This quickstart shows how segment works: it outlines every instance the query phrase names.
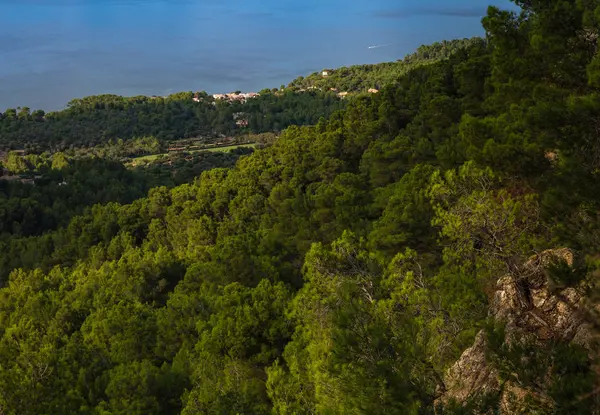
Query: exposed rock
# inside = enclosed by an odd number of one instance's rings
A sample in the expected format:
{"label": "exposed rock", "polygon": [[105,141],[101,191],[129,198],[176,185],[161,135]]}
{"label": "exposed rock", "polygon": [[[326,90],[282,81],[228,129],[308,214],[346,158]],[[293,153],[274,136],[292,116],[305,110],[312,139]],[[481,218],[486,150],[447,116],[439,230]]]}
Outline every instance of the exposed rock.
{"label": "exposed rock", "polygon": [[546,151],[545,154],[545,158],[550,162],[555,165],[558,159],[558,155],[556,151]]}
{"label": "exposed rock", "polygon": [[533,391],[517,386],[514,382],[508,381],[502,385],[502,392],[499,404],[500,412],[506,414],[520,414],[525,413],[524,403],[530,398],[534,398],[538,404],[538,406],[547,410],[551,410],[552,406],[551,400]]}
{"label": "exposed rock", "polygon": [[[555,340],[577,343],[587,347],[591,351],[595,350],[589,346],[595,338],[595,333],[585,321],[583,306],[584,297],[582,290],[571,288],[552,290],[545,270],[556,260],[561,260],[572,266],[575,260],[575,254],[570,249],[557,249],[545,251],[531,258],[522,268],[518,275],[507,275],[499,279],[490,310],[491,316],[497,321],[505,323],[506,331],[506,342],[510,343],[519,340],[526,339],[540,343]],[[550,401],[539,393],[519,386],[512,382],[501,384],[497,371],[486,359],[487,343],[483,331],[477,335],[473,346],[463,352],[460,358],[449,370],[445,378],[446,391],[437,403],[446,403],[451,400],[462,402],[469,398],[491,393],[500,393],[500,413],[509,414],[522,413],[523,403],[531,397],[543,406],[550,405]]]}
{"label": "exposed rock", "polygon": [[485,354],[486,348],[486,340],[483,332],[479,332],[476,337],[474,345],[464,351],[460,358],[449,370],[445,379],[446,388],[447,388],[444,398],[452,398],[461,402],[474,395],[480,393],[493,392],[497,390],[499,386],[497,381],[498,375],[496,370],[487,363]]}

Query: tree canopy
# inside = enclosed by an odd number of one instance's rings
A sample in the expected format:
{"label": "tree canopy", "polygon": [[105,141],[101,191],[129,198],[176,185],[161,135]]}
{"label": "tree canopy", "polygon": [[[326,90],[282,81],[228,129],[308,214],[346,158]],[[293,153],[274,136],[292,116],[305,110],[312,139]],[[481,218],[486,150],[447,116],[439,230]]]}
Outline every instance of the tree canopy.
{"label": "tree canopy", "polygon": [[[200,138],[210,141],[222,135],[232,136],[247,133],[278,132],[291,125],[310,125],[344,107],[345,103],[332,92],[311,91],[303,93],[288,93],[265,93],[245,101],[230,102],[216,99],[203,93],[195,101],[193,92],[173,94],[167,97],[124,97],[112,95],[93,96],[71,101],[65,110],[45,114],[39,111],[16,114],[16,110],[10,108],[0,115],[0,146],[4,148],[25,148],[31,151],[60,150],[76,147],[91,147],[104,145],[110,140],[127,140],[145,137],[152,137],[165,141],[187,138]],[[235,122],[240,119],[246,120],[248,125],[239,125]]]}
{"label": "tree canopy", "polygon": [[[560,268],[570,284],[583,283],[596,305],[600,220],[598,119],[600,100],[598,35],[600,30],[600,6],[592,0],[520,1],[520,13],[490,7],[483,21],[487,40],[467,42],[434,62],[407,70],[378,93],[347,101],[346,108],[307,126],[290,125],[273,144],[239,157],[234,166],[209,169],[179,187],[155,186],[133,201],[111,196],[69,219],[67,224],[36,232],[14,231],[2,242],[0,272],[0,408],[6,414],[76,413],[83,414],[432,414],[444,385],[444,374],[481,332],[487,331],[500,378],[545,394],[545,400],[529,402],[531,413],[596,413],[600,408],[596,355],[568,342],[503,348],[504,331],[489,329],[488,309],[499,277],[517,273],[530,255],[562,245],[589,256],[583,269]],[[437,408],[445,413],[494,413],[502,410],[497,398]],[[130,114],[120,98],[105,101],[99,113]],[[73,102],[65,120],[97,102]],[[179,106],[178,115],[186,113],[179,101],[152,103],[141,100],[145,106]],[[58,156],[52,162],[70,171],[69,159]],[[110,177],[90,173],[90,178],[104,184]]]}

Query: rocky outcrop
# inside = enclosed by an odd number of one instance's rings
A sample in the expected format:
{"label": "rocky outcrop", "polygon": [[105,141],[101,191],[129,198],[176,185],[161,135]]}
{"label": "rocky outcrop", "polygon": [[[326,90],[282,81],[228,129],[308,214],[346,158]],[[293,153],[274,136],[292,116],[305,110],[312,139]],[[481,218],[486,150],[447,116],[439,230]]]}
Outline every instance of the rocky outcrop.
{"label": "rocky outcrop", "polygon": [[[572,266],[575,260],[575,254],[566,248],[546,251],[531,258],[521,269],[518,275],[508,275],[499,279],[489,312],[495,320],[505,324],[506,334],[505,343],[526,340],[532,342],[544,343],[555,340],[581,344],[591,352],[597,350],[591,345],[595,340],[595,331],[587,322],[585,310],[583,290],[574,288],[555,289],[548,278],[546,270],[551,263],[561,260]],[[445,378],[446,391],[438,401],[439,405],[453,400],[464,403],[468,398],[490,394],[499,394],[500,413],[510,414],[523,413],[521,405],[530,398],[534,398],[542,406],[551,405],[549,401],[537,391],[529,390],[509,381],[502,383],[498,372],[487,358],[488,345],[484,333],[480,331],[471,347],[463,352],[460,358],[449,370]]]}
{"label": "rocky outcrop", "polygon": [[475,395],[479,394],[492,393],[498,390],[499,386],[497,372],[488,363],[486,359],[486,340],[483,332],[479,332],[472,347],[464,351],[460,358],[450,369],[447,374],[445,379],[446,391],[441,401],[452,399],[462,402]]}

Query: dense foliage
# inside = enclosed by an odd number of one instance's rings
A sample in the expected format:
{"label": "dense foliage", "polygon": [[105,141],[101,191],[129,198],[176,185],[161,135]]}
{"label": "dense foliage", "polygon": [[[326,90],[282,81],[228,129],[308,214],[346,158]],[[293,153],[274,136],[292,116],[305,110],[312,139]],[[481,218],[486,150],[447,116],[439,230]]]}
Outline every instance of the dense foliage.
{"label": "dense foliage", "polygon": [[[489,42],[475,42],[434,64],[415,68],[375,95],[358,97],[328,120],[309,127],[289,127],[273,145],[240,158],[234,168],[206,170],[195,182],[169,189],[159,186],[134,203],[97,205],[64,228],[35,237],[13,238],[2,247],[4,288],[0,289],[0,409],[7,414],[77,413],[92,414],[431,414],[444,371],[487,325],[489,295],[499,275],[516,270],[529,255],[549,247],[568,246],[594,256],[600,251],[598,114],[600,110],[600,7],[592,0],[522,1],[520,15],[491,8],[483,22]],[[547,376],[554,413],[592,413],[599,409],[597,378],[590,355],[563,343],[546,350],[523,344],[521,349],[494,349],[500,374],[516,370],[525,386]],[[501,345],[502,332],[489,330],[491,343]],[[514,365],[525,352],[533,368]],[[441,409],[448,413],[469,413],[469,406]],[[484,401],[490,414],[497,409],[497,400]]]}
{"label": "dense foliage", "polygon": [[[135,168],[127,169],[121,162],[107,158],[91,157],[87,156],[71,157],[61,153],[37,155],[21,156],[11,152],[4,164],[8,174],[19,173],[12,176],[0,176],[0,241],[6,242],[14,238],[38,235],[67,225],[72,217],[83,213],[94,205],[112,202],[128,203],[145,196],[150,189],[159,186],[173,187],[177,185],[190,182],[204,171],[214,168],[232,167],[241,155],[252,153],[252,149],[242,149],[226,152],[199,152],[192,155],[180,154],[165,156],[154,162]],[[109,156],[119,149],[118,145],[116,150],[102,146],[98,151],[102,153],[107,152]]]}
{"label": "dense foliage", "polygon": [[139,162],[135,159],[129,163],[135,167],[135,171],[142,172],[146,176],[152,178],[153,182],[168,185],[178,185],[193,182],[203,171],[215,168],[226,168],[233,167],[239,157],[253,152],[253,148],[249,147],[230,148],[225,151],[217,151],[179,152],[170,154],[162,155],[153,160],[145,162]]}
{"label": "dense foliage", "polygon": [[[317,91],[302,93],[268,91],[262,91],[260,96],[241,102],[216,101],[206,94],[178,93],[165,98],[157,97],[138,97],[128,98],[111,95],[94,96],[71,101],[67,109],[46,114],[39,110],[33,112],[28,108],[6,110],[0,117],[0,145],[4,148],[26,148],[32,150],[58,150],[74,147],[87,147],[103,145],[110,140],[126,140],[142,137],[153,137],[163,141],[184,138],[203,138],[209,140],[221,135],[232,135],[251,132],[256,133],[279,131],[290,125],[310,125],[344,107],[344,102],[333,93]],[[247,120],[249,125],[240,127],[235,122],[240,119]],[[196,96],[200,102],[193,101]]]}
{"label": "dense foliage", "polygon": [[393,62],[388,62],[376,64],[357,65],[330,70],[326,70],[327,75],[323,77],[323,71],[317,72],[305,77],[301,76],[290,83],[289,87],[294,90],[306,90],[315,88],[327,91],[331,89],[348,92],[366,92],[370,89],[379,89],[384,86],[394,83],[399,77],[420,66],[437,62],[448,58],[461,49],[468,48],[474,44],[484,41],[479,38],[472,38],[438,42],[433,44],[420,46],[417,51],[408,55],[404,59]]}
{"label": "dense foliage", "polygon": [[154,137],[137,137],[129,140],[117,139],[119,140],[109,140],[105,144],[91,147],[76,148],[66,151],[67,154],[78,157],[92,156],[106,159],[117,160],[121,160],[129,158],[133,158],[145,155],[150,155],[164,153],[168,148],[167,143],[161,141]]}
{"label": "dense foliage", "polygon": [[10,236],[25,236],[38,235],[48,230],[66,225],[71,217],[83,213],[85,207],[100,203],[112,202],[129,203],[145,195],[155,183],[142,174],[137,174],[128,170],[120,163],[97,159],[68,160],[64,158],[65,165],[55,169],[41,167],[34,175],[35,180],[22,182],[18,180],[0,180],[0,239],[6,239]]}

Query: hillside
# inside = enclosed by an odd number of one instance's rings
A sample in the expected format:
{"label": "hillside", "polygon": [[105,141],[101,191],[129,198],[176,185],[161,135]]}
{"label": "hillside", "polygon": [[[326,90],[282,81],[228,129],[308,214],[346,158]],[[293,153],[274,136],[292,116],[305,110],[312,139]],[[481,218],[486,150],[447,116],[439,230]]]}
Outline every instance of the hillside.
{"label": "hillside", "polygon": [[366,92],[370,89],[378,90],[382,87],[394,83],[401,76],[420,66],[435,63],[448,58],[458,51],[472,46],[479,43],[484,43],[484,39],[476,38],[437,42],[433,44],[420,46],[417,51],[408,55],[403,59],[393,62],[345,67],[334,69],[327,69],[317,72],[305,77],[301,76],[291,82],[287,87],[297,90],[319,89],[325,91],[333,89],[342,92],[357,93]]}
{"label": "hillside", "polygon": [[146,197],[94,205],[64,225],[40,234],[14,232],[2,240],[0,306],[0,410],[1,414],[186,414],[479,414],[484,413],[593,414],[600,413],[599,320],[600,145],[597,115],[600,111],[600,7],[596,2],[552,0],[517,3],[524,8],[520,15],[490,7],[483,23],[489,42],[474,41],[436,62],[411,69],[375,94],[360,94],[314,126],[289,126],[273,144],[239,157],[234,167],[207,169],[192,183],[151,188]]}
{"label": "hillside", "polygon": [[354,92],[391,83],[411,69],[447,58],[457,51],[482,40],[478,39],[466,39],[438,43],[420,48],[400,62],[342,68],[332,72],[330,78],[322,79],[320,74],[314,74],[304,79],[299,78],[283,91],[266,89],[254,98],[230,102],[215,99],[203,92],[197,93],[187,92],[174,94],[166,97],[124,97],[112,95],[93,96],[72,100],[65,110],[48,113],[26,107],[6,110],[0,114],[0,149],[26,149],[33,152],[60,151],[75,147],[92,147],[104,145],[110,140],[130,140],[136,138],[151,136],[163,141],[194,138],[210,142],[223,136],[233,137],[251,133],[279,132],[291,125],[314,125],[322,118],[327,119],[335,112],[344,108],[347,103],[329,88]]}
{"label": "hillside", "polygon": [[[334,94],[328,92],[312,91],[300,94],[265,91],[260,96],[246,101],[230,103],[216,100],[205,93],[180,93],[165,97],[135,97],[129,98],[111,95],[95,96],[71,101],[67,109],[46,114],[41,110],[32,111],[26,107],[19,109],[9,109],[0,115],[0,148],[6,149],[25,148],[33,152],[58,151],[76,147],[92,147],[106,144],[110,140],[126,140],[150,136],[165,141],[187,138],[197,138],[211,142],[219,137],[253,133],[277,132],[291,125],[312,125],[344,107],[345,103]],[[246,121],[245,125],[237,125],[239,120]]]}

